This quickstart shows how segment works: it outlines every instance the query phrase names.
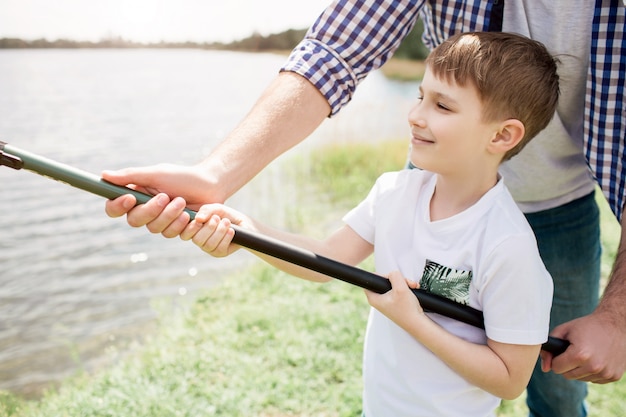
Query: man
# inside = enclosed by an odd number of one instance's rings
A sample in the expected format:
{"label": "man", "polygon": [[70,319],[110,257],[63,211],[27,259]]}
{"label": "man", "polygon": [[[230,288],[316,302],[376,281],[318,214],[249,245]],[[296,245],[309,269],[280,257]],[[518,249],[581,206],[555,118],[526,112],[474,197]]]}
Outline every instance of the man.
{"label": "man", "polygon": [[520,33],[543,43],[563,62],[559,70],[562,94],[554,121],[524,151],[502,167],[503,178],[536,233],[543,261],[554,279],[555,289],[551,320],[552,335],[570,340],[570,348],[556,359],[543,352],[542,361],[535,372],[528,388],[528,405],[532,416],[585,416],[586,382],[605,383],[620,379],[626,368],[626,239],[622,238],[611,279],[598,306],[600,253],[598,213],[593,196],[596,178],[618,219],[622,218],[625,191],[624,142],[626,135],[624,97],[626,54],[624,3],[617,0],[535,1],[476,1],[454,2],[348,0],[334,2],[325,10],[279,74],[237,128],[202,163],[191,167],[167,165],[102,173],[105,179],[121,184],[136,184],[157,196],[146,205],[135,208],[133,197],[125,196],[106,204],[109,216],[128,214],[128,223],[134,226],[146,225],[150,231],[172,237],[179,235],[189,220],[182,212],[185,203],[194,209],[207,202],[223,202],[277,156],[306,138],[327,116],[336,114],[350,99],[360,80],[387,60],[418,18],[425,22],[424,42],[432,49],[454,33],[473,31],[504,31]]}

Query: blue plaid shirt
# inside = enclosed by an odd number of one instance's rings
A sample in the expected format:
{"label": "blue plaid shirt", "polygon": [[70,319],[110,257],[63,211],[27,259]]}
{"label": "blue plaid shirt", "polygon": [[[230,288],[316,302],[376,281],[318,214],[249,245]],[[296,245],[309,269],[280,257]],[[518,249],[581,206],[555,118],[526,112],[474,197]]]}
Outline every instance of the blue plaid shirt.
{"label": "blue plaid shirt", "polygon": [[[434,48],[451,35],[459,32],[501,30],[495,22],[501,16],[503,0],[480,1],[372,0],[338,0],[327,8],[310,29],[305,38],[294,50],[282,70],[299,73],[313,83],[328,100],[333,115],[349,102],[358,84],[371,71],[381,66],[393,53],[420,16],[424,22],[424,43],[430,48]],[[592,42],[586,89],[584,131],[586,158],[614,213],[620,219],[625,200],[626,164],[624,149],[626,138],[626,113],[624,91],[626,68],[625,6],[621,0],[596,0],[592,31]]]}

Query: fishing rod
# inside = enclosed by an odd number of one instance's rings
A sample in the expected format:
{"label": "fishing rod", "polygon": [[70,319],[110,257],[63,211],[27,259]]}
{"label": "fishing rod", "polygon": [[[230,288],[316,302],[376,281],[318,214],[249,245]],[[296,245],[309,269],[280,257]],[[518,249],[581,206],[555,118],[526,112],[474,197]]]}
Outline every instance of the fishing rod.
{"label": "fishing rod", "polygon": [[[329,276],[380,294],[391,290],[391,283],[386,279],[373,273],[334,260],[255,232],[243,229],[235,224],[230,226],[235,232],[233,243]],[[0,165],[5,165],[16,170],[25,169],[108,199],[113,199],[126,194],[134,195],[139,205],[147,202],[153,197],[130,188],[112,184],[93,174],[79,169],[26,151],[0,141]],[[420,289],[412,289],[424,310],[435,313],[484,329],[484,317],[481,311]],[[542,345],[542,349],[557,355],[563,353],[570,343],[566,340],[548,336],[547,342]],[[185,208],[191,219],[195,218],[196,212]]]}

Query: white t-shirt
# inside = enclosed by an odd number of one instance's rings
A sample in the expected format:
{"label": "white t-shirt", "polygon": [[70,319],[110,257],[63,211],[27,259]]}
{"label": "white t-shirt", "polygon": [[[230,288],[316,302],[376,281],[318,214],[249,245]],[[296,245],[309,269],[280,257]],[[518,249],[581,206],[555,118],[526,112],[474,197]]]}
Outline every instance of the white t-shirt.
{"label": "white t-shirt", "polygon": [[[469,341],[486,345],[486,337],[503,343],[522,344],[540,344],[547,340],[552,293],[552,281],[540,258],[533,233],[501,180],[470,208],[448,219],[430,222],[429,203],[435,188],[436,176],[428,171],[406,170],[398,172],[382,174],[366,199],[344,217],[344,221],[363,238],[374,245],[376,271],[383,274],[398,270],[406,277],[431,287],[430,291],[450,295],[454,298],[484,312],[486,331],[430,312],[431,318],[449,331]],[[441,416],[491,416],[501,400],[468,383],[412,337],[376,310],[371,308],[366,335],[363,366],[364,382],[363,406],[366,417]]]}

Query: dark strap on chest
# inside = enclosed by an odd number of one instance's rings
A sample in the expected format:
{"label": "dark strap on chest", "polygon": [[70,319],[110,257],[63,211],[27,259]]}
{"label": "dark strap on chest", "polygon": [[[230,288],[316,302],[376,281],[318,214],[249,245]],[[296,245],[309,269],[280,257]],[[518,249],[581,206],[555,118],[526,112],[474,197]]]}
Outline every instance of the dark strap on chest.
{"label": "dark strap on chest", "polygon": [[488,32],[502,32],[503,17],[504,5],[504,0],[494,0],[491,11]]}

